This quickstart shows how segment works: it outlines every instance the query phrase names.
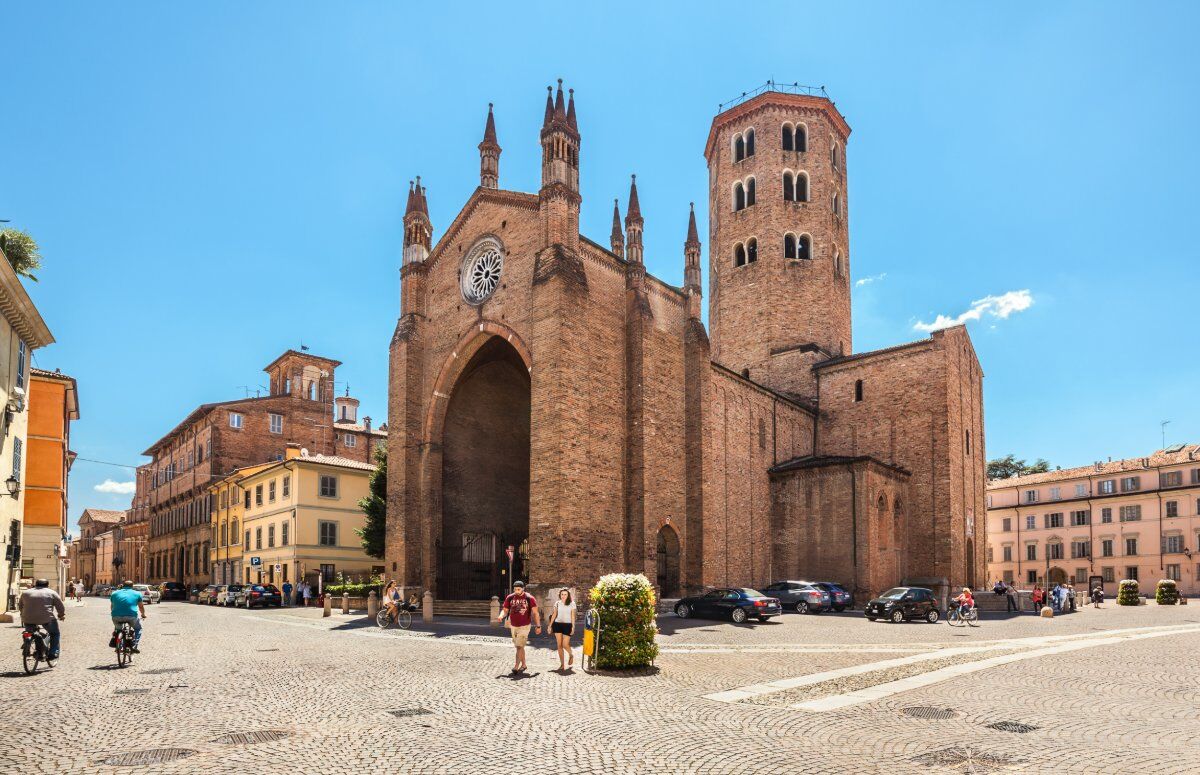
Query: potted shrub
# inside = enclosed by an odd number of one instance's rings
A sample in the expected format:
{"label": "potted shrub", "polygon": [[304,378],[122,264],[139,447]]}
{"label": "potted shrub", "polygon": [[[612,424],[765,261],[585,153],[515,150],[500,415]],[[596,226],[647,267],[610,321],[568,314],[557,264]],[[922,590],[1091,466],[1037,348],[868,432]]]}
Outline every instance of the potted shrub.
{"label": "potted shrub", "polygon": [[655,639],[657,632],[655,621],[655,593],[648,579],[643,574],[610,574],[602,577],[590,593],[590,603],[599,616],[600,630],[596,666],[601,669],[629,669],[646,667],[652,664],[659,651]]}
{"label": "potted shrub", "polygon": [[1125,579],[1120,582],[1118,590],[1117,601],[1118,605],[1127,606],[1134,606],[1139,605],[1139,590],[1138,581],[1133,579]]}
{"label": "potted shrub", "polygon": [[1157,604],[1162,605],[1177,605],[1179,598],[1179,594],[1176,581],[1169,579],[1162,579],[1157,582],[1155,599]]}

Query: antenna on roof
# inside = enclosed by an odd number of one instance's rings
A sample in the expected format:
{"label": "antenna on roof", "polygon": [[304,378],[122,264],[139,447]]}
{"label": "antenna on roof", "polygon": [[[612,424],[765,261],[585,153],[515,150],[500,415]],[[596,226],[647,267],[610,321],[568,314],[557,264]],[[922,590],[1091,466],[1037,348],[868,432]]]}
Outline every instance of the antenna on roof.
{"label": "antenna on roof", "polygon": [[1162,438],[1162,449],[1166,449],[1165,438],[1165,429],[1166,425],[1170,423],[1172,420],[1165,420],[1160,423],[1160,427]]}

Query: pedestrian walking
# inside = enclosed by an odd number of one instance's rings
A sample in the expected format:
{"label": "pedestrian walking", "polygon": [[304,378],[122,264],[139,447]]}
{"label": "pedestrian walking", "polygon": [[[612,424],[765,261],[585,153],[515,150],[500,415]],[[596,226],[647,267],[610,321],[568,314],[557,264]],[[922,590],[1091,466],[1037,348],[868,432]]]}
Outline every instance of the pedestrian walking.
{"label": "pedestrian walking", "polygon": [[75,601],[82,604],[82,597],[84,590],[84,586],[81,579],[76,579],[72,587]]}
{"label": "pedestrian walking", "polygon": [[1011,584],[1007,584],[1005,589],[1006,599],[1006,613],[1010,611],[1019,613],[1018,598],[1018,592],[1015,586]]}
{"label": "pedestrian walking", "polygon": [[[560,660],[560,671],[564,671],[573,666],[573,649],[571,643],[576,617],[576,605],[571,596],[569,589],[564,588],[559,591],[559,598],[555,601],[551,614],[551,629],[556,639],[557,653]],[[568,660],[564,665],[564,654]]]}
{"label": "pedestrian walking", "polygon": [[1031,594],[1031,599],[1034,615],[1039,614],[1045,600],[1045,593],[1039,584],[1036,584]]}
{"label": "pedestrian walking", "polygon": [[1091,595],[1094,608],[1098,608],[1102,602],[1104,597],[1104,592],[1101,586],[1098,585],[1093,588]]}
{"label": "pedestrian walking", "polygon": [[301,593],[303,600],[303,605],[308,608],[312,594],[312,589],[310,584],[306,581],[303,581],[301,587]]}
{"label": "pedestrian walking", "polygon": [[286,580],[282,585],[283,603],[284,606],[292,606],[292,597],[293,587],[291,583]]}
{"label": "pedestrian walking", "polygon": [[513,585],[513,592],[506,597],[498,621],[502,623],[507,619],[515,649],[515,660],[512,674],[519,674],[527,669],[525,651],[531,626],[535,628],[537,635],[541,633],[541,623],[538,617],[536,600],[530,595],[526,594],[524,582],[517,580]]}
{"label": "pedestrian walking", "polygon": [[1072,583],[1067,586],[1067,595],[1070,612],[1076,612],[1076,592]]}

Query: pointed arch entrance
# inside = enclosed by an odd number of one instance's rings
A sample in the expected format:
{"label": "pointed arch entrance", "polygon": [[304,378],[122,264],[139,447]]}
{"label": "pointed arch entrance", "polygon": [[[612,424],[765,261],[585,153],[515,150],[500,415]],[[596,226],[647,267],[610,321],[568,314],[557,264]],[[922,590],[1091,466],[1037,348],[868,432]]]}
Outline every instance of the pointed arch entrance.
{"label": "pointed arch entrance", "polygon": [[[529,525],[531,388],[528,368],[522,354],[505,337],[492,335],[480,344],[459,372],[448,394],[441,430],[441,518],[436,537],[436,595],[441,599],[484,599],[505,594],[513,579],[526,576]],[[511,575],[505,548],[514,547]]]}
{"label": "pointed arch entrance", "polygon": [[661,597],[666,598],[678,597],[680,593],[680,544],[678,536],[674,529],[669,525],[663,525],[658,532],[657,539],[657,583]]}

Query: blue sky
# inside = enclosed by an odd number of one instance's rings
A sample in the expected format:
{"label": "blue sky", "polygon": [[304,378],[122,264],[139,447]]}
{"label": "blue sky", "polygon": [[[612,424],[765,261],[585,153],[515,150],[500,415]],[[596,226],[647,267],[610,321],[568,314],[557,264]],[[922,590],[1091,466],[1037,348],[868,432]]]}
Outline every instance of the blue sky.
{"label": "blue sky", "polygon": [[[613,197],[627,194],[629,173],[638,173],[648,267],[667,282],[680,283],[688,201],[706,202],[703,144],[716,105],[769,79],[825,86],[854,129],[848,151],[855,346],[861,351],[926,336],[920,325],[978,310],[969,326],[984,368],[988,453],[1047,458],[1064,466],[1144,453],[1160,445],[1159,421],[1169,419],[1167,442],[1200,441],[1194,333],[1200,251],[1193,236],[1200,154],[1196,147],[1199,7],[1192,3],[774,4],[744,6],[745,23],[734,23],[730,4],[596,4],[571,16],[558,4],[464,8],[451,4],[214,3],[6,5],[3,11],[0,215],[36,235],[47,264],[30,291],[59,342],[36,354],[36,364],[78,377],[83,411],[72,441],[81,458],[137,464],[140,452],[200,403],[236,397],[266,381],[260,367],[299,342],[345,363],[337,372],[377,422],[386,412],[387,345],[397,314],[402,209],[408,180],[419,173],[427,184],[436,239],[478,182],[478,144],[488,102],[496,102],[503,188],[538,188],[538,131],[546,86],[559,76],[576,89],[582,144],[583,232],[606,244]],[[128,495],[95,490],[106,481],[131,482],[129,470],[79,460],[72,475],[72,519],[86,507],[124,508]]]}

